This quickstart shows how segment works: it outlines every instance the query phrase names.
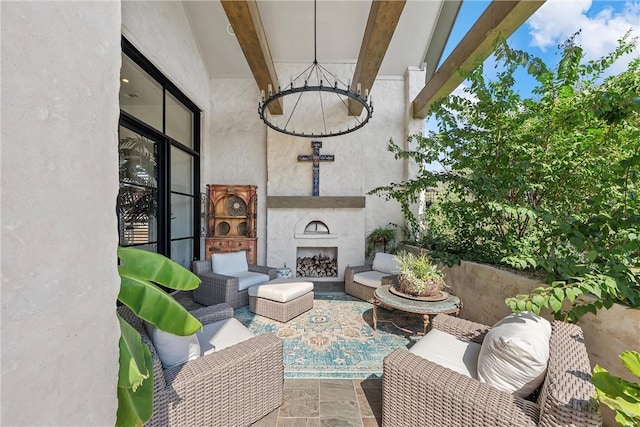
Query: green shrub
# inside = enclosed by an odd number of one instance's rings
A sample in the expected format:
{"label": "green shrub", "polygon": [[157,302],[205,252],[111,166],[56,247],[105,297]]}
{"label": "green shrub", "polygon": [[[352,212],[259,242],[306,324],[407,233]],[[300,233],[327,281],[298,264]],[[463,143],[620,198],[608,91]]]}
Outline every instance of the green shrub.
{"label": "green shrub", "polygon": [[[433,256],[448,264],[460,259],[544,270],[549,285],[507,301],[513,311],[549,309],[561,318],[574,321],[582,315],[618,302],[640,307],[640,284],[637,273],[640,266],[640,205],[638,199],[640,185],[640,58],[632,59],[627,70],[617,75],[606,77],[607,71],[618,58],[632,51],[636,40],[631,41],[625,36],[615,51],[598,60],[583,62],[584,52],[571,38],[561,48],[561,60],[555,69],[525,52],[513,50],[503,40],[496,45],[495,56],[499,68],[495,80],[486,80],[482,64],[467,74],[467,96],[451,96],[435,104],[431,111],[437,120],[437,131],[409,137],[410,150],[404,150],[391,140],[388,147],[397,159],[408,159],[418,164],[417,178],[375,189],[370,192],[399,201],[414,234],[422,236],[421,245],[431,248]],[[420,191],[437,187],[441,196],[426,212],[423,222],[416,219],[409,207],[418,200]],[[531,98],[524,98],[514,89],[517,71],[523,69],[537,81]],[[433,171],[428,166],[436,161],[442,166],[442,171]],[[582,300],[579,296],[588,293],[594,295],[596,300]],[[569,311],[563,312],[562,304],[566,299],[571,302]]]}

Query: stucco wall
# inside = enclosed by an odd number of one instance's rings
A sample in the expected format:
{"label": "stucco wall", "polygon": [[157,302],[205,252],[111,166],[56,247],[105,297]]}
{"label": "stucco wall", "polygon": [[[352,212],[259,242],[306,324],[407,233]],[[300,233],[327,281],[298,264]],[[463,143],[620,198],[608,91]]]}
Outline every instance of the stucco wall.
{"label": "stucco wall", "polygon": [[2,127],[1,145],[2,209],[2,396],[0,425],[113,425],[115,421],[119,328],[115,313],[115,302],[119,287],[115,260],[118,237],[115,208],[118,186],[117,128],[120,57],[120,2],[3,2],[1,6],[2,32]]}
{"label": "stucco wall", "polygon": [[202,184],[249,184],[258,186],[258,212],[257,225],[258,247],[258,263],[264,265],[266,258],[266,198],[267,194],[266,173],[266,131],[265,126],[258,116],[257,111],[258,90],[254,80],[244,79],[211,79],[211,118],[208,129],[210,136],[210,144],[202,159]]}
{"label": "stucco wall", "polygon": [[[203,158],[203,183],[234,183],[258,185],[258,260],[263,263],[267,258],[268,237],[266,196],[311,196],[312,169],[310,164],[297,161],[298,154],[311,154],[310,139],[286,136],[267,128],[259,118],[257,111],[258,88],[252,79],[211,79],[211,96],[210,149]],[[407,82],[404,77],[377,79],[371,93],[374,98],[375,109],[373,119],[360,130],[340,137],[322,139],[323,145],[321,153],[335,155],[335,161],[322,164],[320,168],[320,196],[365,196],[368,191],[378,186],[400,181],[406,174],[406,167],[386,150],[388,140],[405,141],[409,125],[421,127],[423,121],[407,118],[405,113],[408,109]],[[357,264],[364,263],[364,241],[366,234],[378,226],[384,226],[390,222],[403,224],[404,218],[397,203],[375,196],[367,196],[363,230],[359,230],[361,243],[358,247]],[[309,64],[276,64],[278,76],[296,75]],[[341,76],[353,74],[353,64],[332,65]],[[271,258],[281,260],[281,248]],[[348,264],[356,261],[350,258]]]}

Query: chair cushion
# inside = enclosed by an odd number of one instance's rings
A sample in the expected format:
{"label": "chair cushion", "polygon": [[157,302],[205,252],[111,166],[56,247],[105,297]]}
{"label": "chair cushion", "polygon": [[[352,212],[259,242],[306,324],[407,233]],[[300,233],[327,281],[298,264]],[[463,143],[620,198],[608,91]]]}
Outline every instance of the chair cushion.
{"label": "chair cushion", "polygon": [[212,264],[212,272],[229,276],[237,277],[236,273],[248,271],[248,265],[245,251],[241,251],[237,252],[212,254],[211,260]]}
{"label": "chair cushion", "polygon": [[376,288],[381,287],[381,278],[391,274],[374,270],[369,271],[362,272],[354,274],[353,281],[369,287]]}
{"label": "chair cushion", "polygon": [[251,287],[248,291],[249,296],[253,296],[278,302],[287,302],[313,291],[314,286],[312,282],[292,280],[290,279],[275,279],[266,283]]}
{"label": "chair cushion", "polygon": [[430,361],[444,367],[471,378],[477,379],[477,365],[478,357],[481,347],[478,343],[466,341],[445,332],[435,329],[433,329],[413,345],[409,351]]}
{"label": "chair cushion", "polygon": [[529,395],[543,382],[546,372],[549,355],[549,341],[551,334],[551,325],[546,319],[529,312],[524,312],[517,315],[509,315],[495,324],[485,336],[478,359],[477,371],[479,380],[507,393],[511,393],[524,398]]}
{"label": "chair cushion", "polygon": [[232,275],[239,278],[239,285],[238,290],[242,291],[258,284],[264,283],[269,281],[270,277],[268,275],[261,273],[245,271],[246,272],[237,272]]}
{"label": "chair cushion", "polygon": [[379,252],[375,254],[373,261],[372,269],[378,271],[383,272],[388,274],[385,275],[393,275],[398,274],[398,264],[395,255]]}
{"label": "chair cushion", "polygon": [[254,337],[254,334],[235,318],[231,318],[203,325],[202,331],[195,332],[202,351],[202,356],[218,351]]}
{"label": "chair cushion", "polygon": [[188,336],[178,336],[159,329],[150,323],[144,322],[145,328],[154,346],[164,369],[169,368],[185,363],[190,360],[193,360],[199,357],[201,352],[199,341],[195,334]]}

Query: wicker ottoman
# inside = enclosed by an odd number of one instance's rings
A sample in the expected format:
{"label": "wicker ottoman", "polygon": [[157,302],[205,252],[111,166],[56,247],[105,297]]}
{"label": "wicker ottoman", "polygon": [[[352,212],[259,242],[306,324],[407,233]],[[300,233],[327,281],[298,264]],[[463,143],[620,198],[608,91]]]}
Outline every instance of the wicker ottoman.
{"label": "wicker ottoman", "polygon": [[248,289],[250,310],[255,313],[281,322],[286,322],[299,315],[313,308],[313,303],[314,295],[312,282],[302,281],[291,279],[278,278],[261,285],[254,286]]}

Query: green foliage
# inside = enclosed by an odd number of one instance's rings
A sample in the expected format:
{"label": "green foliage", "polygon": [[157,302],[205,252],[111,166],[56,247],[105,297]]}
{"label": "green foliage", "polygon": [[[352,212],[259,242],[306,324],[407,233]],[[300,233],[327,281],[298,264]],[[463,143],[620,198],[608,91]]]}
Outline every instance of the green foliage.
{"label": "green foliage", "polygon": [[419,254],[403,251],[395,257],[398,263],[398,286],[401,291],[414,295],[424,296],[434,294],[440,291],[446,285],[444,281],[444,273],[439,269],[437,264],[432,261],[426,251]]}
{"label": "green foliage", "polygon": [[367,256],[373,256],[379,247],[382,247],[383,252],[393,253],[396,249],[394,244],[397,238],[397,228],[394,228],[392,224],[385,227],[378,227],[375,229],[368,235],[366,240],[367,244]]}
{"label": "green foliage", "polygon": [[[605,369],[596,364],[593,371],[592,380],[595,387],[598,400],[609,407],[616,412],[616,420],[622,427],[634,427],[640,425],[640,384],[627,381],[611,374]],[[640,379],[640,353],[633,351],[626,351],[619,355],[623,364],[627,370]]]}
{"label": "green foliage", "polygon": [[[174,299],[155,284],[178,290],[191,290],[200,285],[200,279],[188,270],[162,255],[137,249],[120,247],[117,252],[122,264],[118,268],[121,279],[121,286],[118,300],[130,308],[142,319],[153,324],[160,329],[181,336],[191,335],[201,328],[202,324]],[[149,348],[142,342],[140,334],[118,315],[121,329],[121,337],[119,342],[120,358],[118,382],[118,405],[116,425],[121,426],[141,425],[151,417],[153,404],[153,363]]]}
{"label": "green foliage", "polygon": [[401,274],[411,279],[426,280],[442,279],[445,276],[435,263],[434,264],[426,253],[421,253],[417,255],[413,253],[403,251],[395,257],[398,263],[398,274]]}
{"label": "green foliage", "polygon": [[[616,60],[632,50],[636,42],[626,35],[616,50],[602,59],[584,62],[584,51],[571,39],[561,46],[561,60],[554,70],[529,53],[511,49],[504,41],[498,42],[495,52],[498,70],[495,80],[486,80],[482,65],[465,75],[468,83],[467,96],[451,96],[435,104],[431,112],[437,120],[437,131],[409,137],[407,151],[390,140],[388,148],[397,158],[415,162],[419,170],[415,179],[374,189],[371,193],[398,200],[414,232],[423,236],[422,244],[432,249],[434,258],[449,265],[459,259],[497,264],[505,263],[517,268],[541,269],[546,272],[548,285],[506,301],[514,311],[549,309],[561,318],[574,321],[584,314],[618,302],[640,307],[640,284],[637,273],[640,266],[640,205],[638,199],[640,182],[640,58],[633,59],[626,70],[618,75],[605,77],[607,71]],[[422,190],[438,187],[441,198],[426,211],[424,221],[419,220],[409,210]],[[516,71],[523,68],[537,81],[531,98],[523,98],[514,88]],[[433,171],[428,168],[431,163],[440,163],[442,171]],[[596,297],[592,302],[578,297],[588,293]]]}

